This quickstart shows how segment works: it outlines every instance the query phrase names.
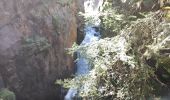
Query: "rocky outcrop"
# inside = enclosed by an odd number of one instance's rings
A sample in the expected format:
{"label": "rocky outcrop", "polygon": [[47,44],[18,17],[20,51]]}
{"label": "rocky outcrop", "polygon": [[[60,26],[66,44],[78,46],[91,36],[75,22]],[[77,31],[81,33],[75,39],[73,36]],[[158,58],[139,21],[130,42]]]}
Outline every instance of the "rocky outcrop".
{"label": "rocky outcrop", "polygon": [[66,77],[72,73],[74,69],[74,64],[72,58],[66,54],[65,48],[71,47],[73,43],[77,38],[77,32],[76,15],[77,10],[75,0],[1,0],[0,3],[0,65],[0,72],[4,81],[5,87],[15,92],[17,100],[57,100],[61,99],[60,94],[60,88],[54,84],[56,79]]}
{"label": "rocky outcrop", "polygon": [[4,85],[3,80],[1,74],[0,76],[0,89],[4,88]]}

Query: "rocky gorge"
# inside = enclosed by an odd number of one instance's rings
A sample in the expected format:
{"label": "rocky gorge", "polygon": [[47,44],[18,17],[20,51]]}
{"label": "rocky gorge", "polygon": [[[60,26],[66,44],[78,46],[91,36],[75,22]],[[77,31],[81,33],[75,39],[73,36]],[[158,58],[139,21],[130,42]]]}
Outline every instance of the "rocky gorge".
{"label": "rocky gorge", "polygon": [[170,0],[0,0],[0,100],[83,100],[169,100],[170,86],[170,18]]}

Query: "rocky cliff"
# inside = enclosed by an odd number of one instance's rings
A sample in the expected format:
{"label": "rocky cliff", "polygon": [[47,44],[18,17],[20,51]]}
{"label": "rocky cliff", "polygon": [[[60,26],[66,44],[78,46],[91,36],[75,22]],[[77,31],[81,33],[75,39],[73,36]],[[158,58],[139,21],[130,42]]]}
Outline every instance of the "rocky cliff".
{"label": "rocky cliff", "polygon": [[73,43],[77,38],[77,28],[76,15],[77,11],[76,4],[74,0],[1,0],[0,3],[0,73],[2,77],[5,87],[15,92],[17,100],[57,100],[61,99],[60,95],[61,89],[54,84],[56,79],[66,77],[70,75],[74,70],[74,64],[72,58],[66,54],[65,48],[71,47]]}
{"label": "rocky cliff", "polygon": [[77,27],[78,25],[77,34],[78,32],[77,37],[77,44],[80,44],[84,38],[84,25],[85,27],[84,19],[84,15],[83,17],[80,13],[84,13],[85,12],[84,9],[84,2],[86,2],[86,0],[76,0],[77,3],[76,4],[77,9],[79,13],[77,14]]}

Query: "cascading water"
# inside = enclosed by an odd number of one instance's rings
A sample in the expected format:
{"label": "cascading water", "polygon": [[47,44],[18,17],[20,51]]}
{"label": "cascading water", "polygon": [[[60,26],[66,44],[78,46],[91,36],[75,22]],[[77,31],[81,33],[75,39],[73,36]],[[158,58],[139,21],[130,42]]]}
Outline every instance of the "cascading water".
{"label": "cascading water", "polygon": [[[93,18],[93,23],[90,23],[90,25],[87,21],[85,28],[85,37],[81,44],[79,45],[87,45],[95,41],[99,40],[100,36],[100,34],[98,29],[99,23],[100,25],[99,14],[99,9],[101,6],[103,2],[103,0],[84,0],[84,2],[85,16],[88,18]],[[76,64],[77,66],[76,74],[77,76],[87,74],[89,72],[90,68],[89,64],[87,59],[83,58],[80,54],[81,53],[77,53],[78,57],[78,60]],[[77,90],[73,88],[70,88],[65,97],[65,100],[73,100],[73,99],[77,93]]]}

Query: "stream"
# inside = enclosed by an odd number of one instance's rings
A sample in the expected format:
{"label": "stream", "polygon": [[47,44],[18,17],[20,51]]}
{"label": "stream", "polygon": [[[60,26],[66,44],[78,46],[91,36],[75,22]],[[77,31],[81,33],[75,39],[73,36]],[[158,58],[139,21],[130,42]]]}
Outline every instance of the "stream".
{"label": "stream", "polygon": [[[92,23],[86,22],[86,24],[84,30],[85,34],[85,38],[84,39],[80,45],[88,45],[95,41],[98,41],[100,39],[99,24],[100,26],[99,14],[99,10],[103,2],[103,0],[84,0],[85,17],[85,18],[88,17],[86,18],[91,18],[93,19]],[[90,70],[91,69],[89,65],[88,60],[82,57],[78,51],[77,50],[77,55],[78,61],[76,63],[77,70],[76,71],[76,76],[88,74],[88,73]],[[73,88],[70,88],[67,93],[65,97],[65,100],[73,100],[73,99],[76,95],[77,94],[77,90]]]}

